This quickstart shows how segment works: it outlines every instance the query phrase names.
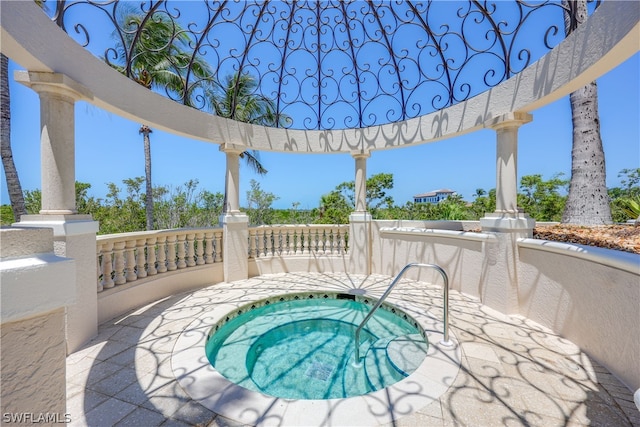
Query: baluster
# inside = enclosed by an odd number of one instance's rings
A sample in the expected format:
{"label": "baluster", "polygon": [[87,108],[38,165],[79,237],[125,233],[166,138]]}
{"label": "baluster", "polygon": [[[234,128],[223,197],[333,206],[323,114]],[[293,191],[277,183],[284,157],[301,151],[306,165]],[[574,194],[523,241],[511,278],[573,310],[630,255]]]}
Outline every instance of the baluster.
{"label": "baluster", "polygon": [[186,257],[186,264],[188,267],[192,267],[196,265],[195,256],[195,245],[194,247],[195,234],[191,233],[193,234],[187,234],[186,237],[187,254]]}
{"label": "baluster", "polygon": [[96,241],[96,263],[97,267],[96,274],[96,279],[97,293],[102,292],[103,288],[100,275],[101,275],[101,255],[102,245],[100,242]]}
{"label": "baluster", "polygon": [[136,270],[136,274],[137,278],[143,278],[147,276],[147,273],[145,265],[146,263],[146,255],[145,253],[146,239],[140,239],[136,241],[136,263],[137,267]]}
{"label": "baluster", "polygon": [[120,285],[126,283],[125,270],[125,254],[124,256],[125,241],[119,242],[114,242],[114,264],[115,274],[114,281],[115,285]]}
{"label": "baluster", "polygon": [[303,238],[304,230],[298,229],[295,231],[296,237],[295,243],[296,243],[295,249],[295,253],[298,254],[302,254],[303,252]]}
{"label": "baluster", "polygon": [[170,272],[177,269],[176,258],[176,239],[177,241],[176,235],[167,236],[167,268]]}
{"label": "baluster", "polygon": [[349,241],[348,228],[344,226],[342,234],[343,249],[344,253],[347,253],[349,249]]}
{"label": "baluster", "polygon": [[286,255],[288,251],[287,234],[287,229],[285,228],[279,227],[277,231],[278,235],[278,245],[279,253],[277,254],[281,255],[279,256]]}
{"label": "baluster", "polygon": [[112,261],[113,247],[114,247],[113,243],[106,243],[101,246],[102,260],[100,267],[101,268],[102,278],[99,290],[111,288],[115,285],[113,280],[111,276],[113,269]]}
{"label": "baluster", "polygon": [[322,242],[322,238],[321,233],[322,235],[322,230],[317,230],[316,228],[314,238],[314,247],[317,254],[321,254],[323,253]]}
{"label": "baluster", "polygon": [[213,239],[214,233],[211,231],[204,233],[204,254],[205,252],[204,260],[206,264],[210,264],[214,262],[213,253]]}
{"label": "baluster", "polygon": [[223,258],[222,245],[222,231],[218,231],[214,233],[215,235],[215,262],[222,262]]}
{"label": "baluster", "polygon": [[338,242],[339,235],[338,228],[336,227],[334,228],[333,228],[331,233],[332,241],[332,248],[331,253],[334,254],[339,254],[339,240]]}
{"label": "baluster", "polygon": [[331,254],[332,247],[331,240],[331,230],[332,229],[328,228],[322,231],[322,235],[324,254]]}
{"label": "baluster", "polygon": [[346,253],[348,252],[348,227],[344,227],[342,228],[341,239],[343,250],[343,252]]}
{"label": "baluster", "polygon": [[195,234],[196,254],[196,259],[195,264],[197,265],[201,265],[205,264],[205,260],[203,255],[204,253],[204,233],[200,232]]}
{"label": "baluster", "polygon": [[313,237],[312,232],[313,234],[313,229],[310,228],[307,233],[306,239],[305,243],[307,247],[307,254],[312,254],[313,252]]}
{"label": "baluster", "polygon": [[273,230],[272,228],[268,228],[265,233],[266,239],[265,237],[266,242],[265,255],[269,256],[274,254],[273,243],[273,238],[274,238],[273,234]]}
{"label": "baluster", "polygon": [[248,258],[251,259],[256,258],[256,252],[255,254],[256,248],[256,241],[255,243],[256,237],[256,233],[255,229],[249,229],[248,232],[249,236],[248,241]]}
{"label": "baluster", "polygon": [[286,231],[286,235],[287,243],[286,248],[287,252],[285,252],[289,255],[293,254],[295,251],[295,244],[294,229],[292,228],[287,228]]}
{"label": "baluster", "polygon": [[271,255],[278,255],[281,249],[281,245],[280,230],[277,228],[271,227],[271,234],[272,236],[271,241],[272,247],[271,251]]}
{"label": "baluster", "polygon": [[324,252],[324,242],[325,244],[324,237],[324,230],[322,229],[318,229],[320,230],[316,230],[316,236],[317,246],[316,253],[321,254],[325,253]]}
{"label": "baluster", "polygon": [[177,268],[179,269],[186,268],[187,264],[185,261],[185,244],[186,236],[183,234],[177,236]]}
{"label": "baluster", "polygon": [[103,291],[104,287],[103,289],[102,281],[100,277],[102,269],[102,264],[101,266],[102,258],[101,254],[103,245],[99,242],[96,242],[96,261],[97,269],[96,273],[97,291],[98,293]]}
{"label": "baluster", "polygon": [[256,254],[256,258],[259,258],[264,255],[264,228],[260,228],[256,230],[256,235],[258,236],[257,241]]}
{"label": "baluster", "polygon": [[317,240],[318,242],[317,253],[322,254],[324,254],[325,250],[325,236],[324,229],[321,229],[317,230]]}
{"label": "baluster", "polygon": [[326,254],[331,254],[332,249],[331,234],[331,228],[326,228],[328,229],[323,230],[323,238],[324,246],[323,246],[325,255]]}
{"label": "baluster", "polygon": [[125,242],[125,277],[127,282],[129,282],[137,280],[137,275],[135,271],[136,262],[135,257],[135,250],[136,240],[129,240]]}
{"label": "baluster", "polygon": [[163,273],[167,271],[166,258],[166,244],[167,236],[157,236],[157,273]]}
{"label": "baluster", "polygon": [[158,271],[156,267],[156,247],[157,237],[151,237],[146,239],[147,261],[147,273],[149,276],[156,275]]}
{"label": "baluster", "polygon": [[271,247],[269,253],[272,256],[277,254],[280,242],[279,244],[279,232],[278,228],[270,227],[270,234],[271,238],[269,240]]}

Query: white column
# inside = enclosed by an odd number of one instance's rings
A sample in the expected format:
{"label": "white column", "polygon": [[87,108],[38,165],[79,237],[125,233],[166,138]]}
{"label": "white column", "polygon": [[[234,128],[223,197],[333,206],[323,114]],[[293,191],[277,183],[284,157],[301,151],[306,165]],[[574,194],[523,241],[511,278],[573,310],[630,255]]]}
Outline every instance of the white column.
{"label": "white column", "polygon": [[40,100],[41,156],[41,181],[42,201],[41,214],[76,214],[75,199],[75,136],[74,105],[77,100],[89,98],[88,91],[84,88],[64,75],[55,73],[20,71],[15,74],[15,80],[29,87],[38,93]]}
{"label": "white column", "polygon": [[492,267],[485,280],[501,285],[490,287],[480,296],[483,303],[504,313],[518,313],[519,309],[518,297],[517,240],[521,237],[531,237],[535,221],[517,208],[517,158],[518,128],[522,125],[531,121],[533,117],[526,113],[511,112],[494,118],[485,122],[485,127],[495,129],[497,136],[496,163],[496,211],[485,215],[480,222],[483,231],[495,233],[497,244],[492,244],[487,251],[487,261]]}
{"label": "white column", "polygon": [[485,122],[485,127],[495,130],[497,135],[496,156],[496,209],[494,213],[489,213],[480,220],[483,230],[488,231],[494,231],[522,233],[530,237],[535,221],[519,210],[517,206],[517,190],[518,186],[517,171],[517,158],[518,128],[532,120],[532,116],[527,113],[512,112],[496,117]]}
{"label": "white column", "polygon": [[66,76],[58,73],[17,71],[15,75],[15,80],[31,88],[40,95],[42,190],[42,209],[39,215],[23,215],[18,225],[22,227],[40,227],[53,228],[55,255],[75,259],[75,303],[66,308],[66,330],[67,352],[72,353],[97,334],[96,234],[98,230],[98,223],[89,215],[77,215],[75,204],[75,162],[74,105],[77,100],[92,98],[88,90]]}
{"label": "white column", "polygon": [[367,160],[370,156],[370,152],[359,152],[351,155],[355,158],[355,212],[367,212],[366,199],[366,164]]}
{"label": "white column", "polygon": [[224,152],[226,156],[225,192],[225,201],[223,209],[223,214],[228,214],[239,213],[239,163],[240,155],[244,150],[241,148],[230,145],[221,145],[220,151]]}
{"label": "white column", "polygon": [[226,154],[225,197],[225,201],[223,213],[220,218],[220,223],[223,228],[223,240],[222,244],[223,262],[223,275],[225,282],[229,282],[248,278],[248,216],[239,210],[239,160],[244,148],[226,144],[221,146],[220,150]]}
{"label": "white column", "polygon": [[349,217],[350,224],[349,233],[349,254],[350,272],[361,274],[370,274],[371,270],[371,223],[372,219],[370,214],[367,210],[366,201],[366,164],[367,160],[370,156],[370,152],[366,151],[360,151],[352,153],[355,161],[355,204],[354,211]]}

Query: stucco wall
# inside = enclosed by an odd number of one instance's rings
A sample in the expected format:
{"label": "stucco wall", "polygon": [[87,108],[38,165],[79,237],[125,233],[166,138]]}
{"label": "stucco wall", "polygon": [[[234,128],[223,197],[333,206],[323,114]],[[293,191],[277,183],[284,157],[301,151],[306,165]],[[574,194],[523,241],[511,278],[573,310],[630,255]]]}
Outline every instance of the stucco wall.
{"label": "stucco wall", "polygon": [[[472,233],[403,227],[380,227],[389,223],[381,223],[375,228],[372,272],[394,276],[407,264],[413,262],[438,264],[449,274],[450,288],[477,298],[484,304],[506,314],[519,314],[547,327],[576,344],[585,352],[607,368],[632,390],[640,388],[640,271],[640,255],[605,249],[584,247],[531,239],[518,239],[506,233]],[[406,277],[437,283],[442,281],[433,270],[410,270]]]}
{"label": "stucco wall", "polygon": [[98,323],[104,322],[138,307],[181,292],[197,289],[223,281],[223,263],[214,263],[177,270],[165,273],[159,276],[152,276],[107,289],[97,295],[97,309]]}
{"label": "stucco wall", "polygon": [[65,368],[66,351],[65,336],[65,306],[75,303],[75,281],[76,261],[54,255],[54,234],[51,228],[35,228],[3,227],[0,231],[0,410],[2,417],[0,423],[19,422],[23,425],[38,422],[47,426],[60,420],[65,421],[66,397]]}
{"label": "stucco wall", "polygon": [[64,301],[67,308],[66,324],[67,336],[67,351],[71,353],[77,350],[86,342],[97,334],[97,313],[96,296],[97,292],[96,279],[96,233],[98,229],[98,222],[94,221],[90,215],[66,215],[49,214],[45,215],[23,215],[17,226],[26,228],[51,229],[53,233],[53,251],[57,256],[73,259],[75,263],[73,284],[75,301]]}
{"label": "stucco wall", "polygon": [[[498,246],[498,240],[492,234],[464,232],[462,223],[454,222],[392,221],[374,221],[372,228],[372,266],[370,270],[374,273],[395,276],[406,265],[412,262],[437,264],[445,270],[448,276],[450,288],[480,298],[486,290],[487,274],[488,267],[496,264],[496,250]],[[442,281],[436,271],[427,269],[413,269],[406,273],[406,278],[431,282]]]}
{"label": "stucco wall", "polygon": [[66,389],[65,368],[66,348],[64,338],[64,308],[49,313],[24,320],[2,324],[2,351],[0,355],[0,363],[2,367],[2,385],[1,390],[2,414],[9,413],[57,414],[63,418],[66,410]]}
{"label": "stucco wall", "polygon": [[347,256],[327,255],[313,255],[273,256],[262,257],[249,260],[249,277],[252,277],[264,274],[273,274],[287,272],[324,272],[328,273],[335,272],[347,272],[348,268],[348,260]]}
{"label": "stucco wall", "polygon": [[65,365],[66,353],[64,323],[64,307],[51,312],[26,319],[2,324],[1,331],[2,348],[0,354],[1,377],[0,398],[2,414],[33,414],[34,418],[42,416],[53,416],[63,420],[66,409],[66,392]]}
{"label": "stucco wall", "polygon": [[[609,369],[633,391],[640,387],[640,256],[604,249],[579,247],[565,244],[564,253],[558,250],[552,251],[542,246],[524,246],[520,244],[518,251],[518,295],[521,314],[555,331],[572,342]],[[591,259],[585,259],[585,254],[589,254]]]}

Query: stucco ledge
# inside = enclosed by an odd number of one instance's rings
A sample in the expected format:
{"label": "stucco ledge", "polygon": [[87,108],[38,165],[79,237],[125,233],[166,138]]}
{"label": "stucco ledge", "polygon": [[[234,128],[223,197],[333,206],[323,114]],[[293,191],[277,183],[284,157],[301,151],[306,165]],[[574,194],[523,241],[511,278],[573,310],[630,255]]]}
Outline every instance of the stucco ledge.
{"label": "stucco ledge", "polygon": [[410,236],[455,238],[456,239],[479,241],[497,242],[497,237],[493,234],[474,232],[459,231],[439,229],[429,229],[405,227],[384,227],[380,229],[380,234],[382,238],[396,238],[400,236]]}
{"label": "stucco ledge", "polygon": [[572,244],[529,238],[519,238],[517,242],[518,247],[546,251],[582,259],[626,271],[640,276],[640,255],[638,254],[616,250],[576,244]]}
{"label": "stucco ledge", "polygon": [[19,258],[5,259],[0,262],[1,298],[0,323],[16,321],[52,311],[58,308],[74,304],[76,299],[75,261],[48,253]]}

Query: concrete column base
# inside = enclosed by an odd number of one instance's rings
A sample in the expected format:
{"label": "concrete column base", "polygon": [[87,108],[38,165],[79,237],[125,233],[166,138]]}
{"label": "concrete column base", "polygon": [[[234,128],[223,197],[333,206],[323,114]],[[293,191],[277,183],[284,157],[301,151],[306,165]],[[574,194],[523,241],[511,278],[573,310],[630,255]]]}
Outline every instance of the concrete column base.
{"label": "concrete column base", "polygon": [[519,235],[517,237],[532,237],[534,226],[535,228],[535,220],[529,217],[528,214],[521,212],[514,213],[510,212],[497,212],[495,213],[491,213],[480,219],[480,224],[482,228],[482,231],[489,232],[514,233]]}
{"label": "concrete column base", "polygon": [[483,231],[494,233],[499,244],[493,245],[488,249],[488,259],[492,267],[486,280],[499,285],[485,288],[485,293],[481,296],[482,303],[504,313],[519,314],[518,297],[517,268],[518,262],[517,239],[527,237],[532,237],[535,220],[522,212],[496,212],[487,215],[479,220]]}
{"label": "concrete column base", "polygon": [[97,312],[97,267],[96,236],[98,229],[98,222],[93,220],[91,215],[24,215],[16,226],[25,227],[52,228],[54,236],[54,252],[57,256],[75,259],[75,289],[76,299],[75,303],[67,307],[66,320],[66,331],[67,351],[70,355],[97,334],[98,327]]}
{"label": "concrete column base", "polygon": [[249,217],[245,214],[240,212],[232,212],[220,216],[220,223],[223,228],[223,248],[222,252],[223,262],[223,277],[225,282],[230,282],[238,280],[243,280],[248,278],[248,239],[249,235],[248,228]]}

